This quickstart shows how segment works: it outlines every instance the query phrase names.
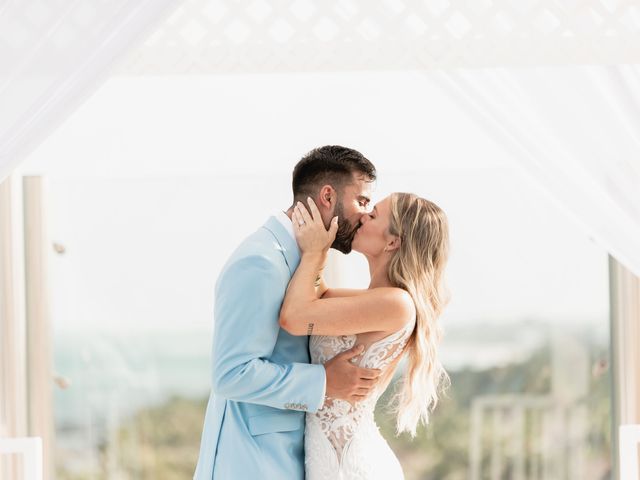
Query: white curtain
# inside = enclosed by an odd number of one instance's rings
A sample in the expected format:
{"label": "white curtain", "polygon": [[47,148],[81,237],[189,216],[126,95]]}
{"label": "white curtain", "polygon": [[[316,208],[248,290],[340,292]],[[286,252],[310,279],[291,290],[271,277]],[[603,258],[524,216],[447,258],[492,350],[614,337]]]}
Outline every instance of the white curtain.
{"label": "white curtain", "polygon": [[589,235],[636,275],[640,275],[640,104],[640,67],[630,66],[581,66],[538,68],[506,68],[452,71],[429,74],[444,90],[463,105],[473,117],[511,153],[514,161],[521,165],[531,178],[580,224]]}
{"label": "white curtain", "polygon": [[145,34],[177,6],[181,0],[138,0],[134,2],[125,0],[94,1],[76,0],[8,0],[0,3],[0,182],[4,179],[14,166],[21,160],[64,120],[71,112],[107,78],[111,67],[135,42],[143,39]]}

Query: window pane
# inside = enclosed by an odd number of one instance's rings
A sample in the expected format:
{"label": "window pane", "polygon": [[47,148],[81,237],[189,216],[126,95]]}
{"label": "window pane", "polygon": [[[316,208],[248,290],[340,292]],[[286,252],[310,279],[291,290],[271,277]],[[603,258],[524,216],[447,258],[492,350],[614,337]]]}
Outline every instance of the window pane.
{"label": "window pane", "polygon": [[[573,479],[598,480],[611,477],[611,378],[609,366],[608,267],[607,253],[594,244],[556,208],[514,173],[495,171],[472,175],[438,176],[423,191],[452,205],[442,205],[450,220],[452,250],[448,276],[453,299],[441,319],[446,334],[440,352],[452,384],[434,412],[428,429],[422,428],[413,443],[406,434],[395,438],[393,417],[385,411],[389,390],[378,405],[377,416],[382,432],[402,461],[407,479]],[[396,182],[419,192],[420,184],[407,178]]]}
{"label": "window pane", "polygon": [[[287,175],[246,177],[126,179],[52,178],[50,183],[52,248],[51,273],[57,385],[55,396],[57,474],[61,479],[191,478],[195,466],[209,384],[214,282],[223,263],[238,243],[266,221],[267,216],[291,202]],[[414,439],[393,436],[393,417],[384,410],[388,394],[378,403],[377,418],[383,433],[402,462],[407,479],[528,478],[608,478],[611,464],[607,256],[511,170],[435,172],[428,175],[386,175],[380,179],[374,203],[390,191],[413,191],[435,201],[448,213],[453,247],[448,272],[452,301],[441,319],[446,335],[440,352],[451,377],[451,386],[432,416],[431,424]],[[339,258],[341,286],[366,287],[368,271],[363,259],[356,254]]]}
{"label": "window pane", "polygon": [[[216,178],[201,179],[50,179],[52,252],[51,273],[54,334],[54,364],[58,386],[55,390],[56,464],[58,479],[160,478],[169,480],[191,478],[195,468],[209,384],[214,280],[226,258],[241,239],[262,224],[270,212],[268,206],[258,207],[224,202],[225,197],[246,188],[259,197],[266,195],[270,179]],[[286,179],[280,191],[287,192]],[[276,197],[276,206],[285,202]]]}

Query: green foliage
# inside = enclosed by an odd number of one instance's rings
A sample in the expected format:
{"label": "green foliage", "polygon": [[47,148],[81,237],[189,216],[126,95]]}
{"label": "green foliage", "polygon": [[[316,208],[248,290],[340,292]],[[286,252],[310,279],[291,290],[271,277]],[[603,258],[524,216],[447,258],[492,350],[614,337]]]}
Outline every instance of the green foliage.
{"label": "green foliage", "polygon": [[122,427],[119,432],[118,463],[126,474],[124,478],[147,480],[155,479],[176,480],[192,478],[196,463],[203,420],[203,414],[206,404],[206,399],[197,402],[182,398],[172,398],[165,404],[141,411]]}
{"label": "green foliage", "polygon": [[[450,373],[452,386],[441,399],[427,427],[421,426],[415,439],[406,434],[395,436],[395,420],[386,407],[393,388],[389,388],[378,404],[376,419],[383,435],[387,439],[403,465],[407,480],[464,480],[468,479],[469,457],[470,411],[473,399],[479,396],[497,394],[517,394],[544,395],[549,393],[551,385],[548,349],[542,349],[524,362],[482,370],[466,369]],[[83,475],[73,474],[61,465],[57,472],[57,480],[118,480],[122,479],[143,480],[191,480],[196,463],[205,408],[207,399],[195,400],[180,398],[172,398],[163,404],[141,410],[122,424],[112,442],[103,442],[100,449],[100,470]],[[606,472],[610,464],[611,446],[610,377],[606,365],[600,373],[593,374],[588,397],[580,401],[587,407],[588,423],[587,441],[588,448],[586,461]],[[606,351],[591,352],[593,358],[605,358]],[[506,471],[504,478],[511,476]]]}
{"label": "green foliage", "polygon": [[[473,399],[481,396],[510,394],[543,396],[551,391],[551,379],[549,362],[550,352],[545,348],[538,351],[524,362],[482,370],[466,369],[450,373],[451,387],[440,400],[427,427],[419,427],[416,438],[412,440],[409,434],[395,435],[395,419],[386,408],[393,388],[389,388],[380,400],[376,412],[376,420],[382,433],[398,456],[403,466],[407,480],[464,480],[468,479],[470,438],[470,410]],[[610,377],[606,372],[592,379],[589,397],[583,400],[588,412],[588,432],[586,440],[588,447],[588,461],[602,466],[601,470],[607,471],[611,457]],[[594,358],[602,358],[605,352],[592,352]],[[489,463],[488,452],[485,452],[484,465]],[[488,444],[487,431],[483,443]],[[511,478],[507,471],[504,478]]]}

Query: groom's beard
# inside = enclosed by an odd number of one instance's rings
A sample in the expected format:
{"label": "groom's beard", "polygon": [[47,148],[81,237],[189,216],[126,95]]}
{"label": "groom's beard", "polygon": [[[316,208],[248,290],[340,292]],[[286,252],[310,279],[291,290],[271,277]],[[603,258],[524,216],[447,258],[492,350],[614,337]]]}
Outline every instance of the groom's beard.
{"label": "groom's beard", "polygon": [[360,225],[359,221],[353,228],[344,217],[342,206],[339,203],[339,206],[334,213],[339,217],[338,231],[337,231],[335,239],[331,247],[345,254],[351,253],[352,248],[352,242],[356,232]]}

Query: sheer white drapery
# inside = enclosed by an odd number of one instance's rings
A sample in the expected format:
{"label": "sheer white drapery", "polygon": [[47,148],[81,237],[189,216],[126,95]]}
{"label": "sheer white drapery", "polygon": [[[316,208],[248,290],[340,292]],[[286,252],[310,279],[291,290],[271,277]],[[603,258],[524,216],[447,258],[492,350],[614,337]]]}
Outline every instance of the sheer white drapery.
{"label": "sheer white drapery", "polygon": [[14,1],[0,2],[0,182],[11,169],[31,151],[51,132],[89,95],[106,79],[112,65],[166,15],[181,0],[156,0],[92,2],[69,0],[40,1],[36,0]]}
{"label": "sheer white drapery", "polygon": [[454,98],[503,145],[509,149],[514,159],[546,192],[582,226],[589,235],[636,275],[640,275],[640,105],[640,74],[637,66],[574,66],[547,68],[465,70],[434,73],[429,76]]}

